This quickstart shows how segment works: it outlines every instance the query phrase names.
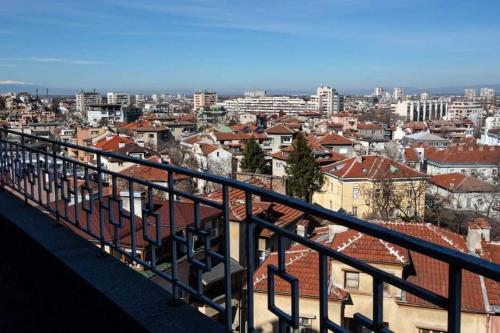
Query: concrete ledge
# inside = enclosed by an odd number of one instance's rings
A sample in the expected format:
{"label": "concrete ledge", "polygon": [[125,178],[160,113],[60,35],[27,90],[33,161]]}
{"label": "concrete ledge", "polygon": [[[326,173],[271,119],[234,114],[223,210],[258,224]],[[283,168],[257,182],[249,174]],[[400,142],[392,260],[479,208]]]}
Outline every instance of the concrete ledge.
{"label": "concrete ledge", "polygon": [[[187,304],[176,307],[167,304],[171,299],[171,294],[112,257],[99,257],[99,249],[66,228],[55,227],[53,221],[45,214],[33,207],[25,205],[23,201],[9,192],[0,190],[0,275],[10,270],[19,280],[16,284],[26,287],[26,292],[33,294],[33,303],[27,304],[28,307],[38,307],[36,313],[42,311],[45,321],[58,328],[60,332],[172,332],[223,332],[223,326],[200,313]],[[48,331],[39,326],[37,332]]]}

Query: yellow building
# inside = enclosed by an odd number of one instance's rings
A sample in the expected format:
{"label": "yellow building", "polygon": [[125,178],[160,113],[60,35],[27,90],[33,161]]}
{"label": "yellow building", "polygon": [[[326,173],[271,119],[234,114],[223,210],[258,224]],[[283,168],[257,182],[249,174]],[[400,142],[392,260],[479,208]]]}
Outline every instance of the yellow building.
{"label": "yellow building", "polygon": [[360,157],[354,157],[323,167],[324,181],[322,188],[313,195],[313,202],[332,210],[337,211],[341,209],[352,215],[364,218],[376,218],[386,220],[395,217],[400,217],[404,219],[419,220],[423,217],[425,200],[426,175],[383,156],[368,155]]}

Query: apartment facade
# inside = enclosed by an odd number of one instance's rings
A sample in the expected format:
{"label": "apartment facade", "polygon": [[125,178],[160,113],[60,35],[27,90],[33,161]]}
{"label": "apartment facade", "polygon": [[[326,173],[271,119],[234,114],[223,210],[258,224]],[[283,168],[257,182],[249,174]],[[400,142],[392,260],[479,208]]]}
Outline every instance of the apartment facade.
{"label": "apartment facade", "polygon": [[76,110],[86,114],[87,108],[90,105],[96,105],[101,104],[101,97],[100,93],[96,92],[88,92],[82,91],[76,93]]}
{"label": "apartment facade", "polygon": [[483,107],[482,107],[481,103],[468,101],[456,101],[450,104],[448,108],[448,112],[447,116],[448,120],[460,120],[476,116],[481,116],[484,111]]}
{"label": "apartment facade", "polygon": [[448,114],[448,101],[443,99],[428,99],[426,100],[411,100],[399,101],[396,105],[396,114],[402,117],[407,121],[423,121],[437,119],[441,119]]}
{"label": "apartment facade", "polygon": [[130,105],[130,96],[128,93],[114,92],[108,92],[107,95],[107,103],[110,104],[116,104],[126,106]]}
{"label": "apartment facade", "polygon": [[209,108],[217,104],[218,99],[217,94],[216,92],[205,91],[201,91],[199,92],[195,92],[193,95],[193,108],[196,112],[197,111],[202,107]]}
{"label": "apartment facade", "polygon": [[352,157],[330,165],[323,167],[324,183],[321,189],[313,194],[312,202],[336,212],[341,209],[352,216],[365,217],[372,216],[377,207],[375,201],[377,197],[384,190],[382,182],[391,181],[394,185],[393,192],[399,196],[401,207],[390,210],[393,217],[401,216],[403,212],[408,216],[413,215],[418,217],[423,216],[425,203],[425,194],[422,190],[426,181],[426,175],[405,165],[382,156],[372,155],[357,157]]}

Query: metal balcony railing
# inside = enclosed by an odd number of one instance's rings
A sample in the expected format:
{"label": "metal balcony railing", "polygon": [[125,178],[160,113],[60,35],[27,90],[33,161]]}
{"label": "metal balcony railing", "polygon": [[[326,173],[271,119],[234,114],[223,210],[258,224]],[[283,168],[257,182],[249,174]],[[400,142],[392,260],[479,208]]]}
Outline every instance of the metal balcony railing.
{"label": "metal balcony railing", "polygon": [[[168,164],[162,164],[104,151],[51,140],[0,128],[0,181],[2,185],[22,195],[26,202],[34,202],[52,214],[59,221],[63,221],[94,239],[102,249],[108,249],[147,269],[171,285],[174,297],[182,290],[201,302],[221,313],[227,332],[232,331],[233,315],[229,222],[229,189],[236,189],[245,192],[246,217],[245,232],[246,271],[247,275],[246,288],[245,324],[239,326],[249,332],[254,331],[253,277],[255,265],[255,248],[256,228],[260,227],[274,232],[278,239],[278,266],[268,265],[268,273],[270,282],[275,275],[291,283],[292,308],[290,313],[281,310],[271,301],[267,308],[278,317],[280,332],[292,327],[297,328],[299,323],[298,280],[286,271],[285,258],[285,240],[292,241],[303,245],[319,253],[320,284],[319,307],[320,332],[349,332],[328,317],[328,259],[335,259],[371,276],[373,280],[373,315],[371,319],[359,313],[353,316],[356,323],[375,332],[390,332],[383,324],[383,305],[384,283],[392,285],[446,310],[448,314],[448,333],[460,332],[462,271],[466,270],[500,282],[500,266],[473,256],[401,233],[357,218],[332,211],[306,202],[245,183]],[[449,285],[447,298],[443,296],[365,263],[312,240],[293,233],[253,214],[252,204],[254,196],[269,202],[276,202],[315,216],[347,227],[447,263],[449,267]],[[105,169],[103,165],[103,158],[132,163],[164,171],[167,177],[166,184],[153,183]],[[153,210],[155,193],[162,193],[175,200],[168,200],[170,262],[168,271],[160,269],[156,256],[157,249],[163,246],[159,229],[163,226],[160,215]],[[222,200],[216,201],[175,187],[174,175],[183,175],[216,184],[222,189]],[[211,249],[208,239],[210,233],[201,225],[200,206],[213,207],[221,211],[223,223],[222,244],[218,251]],[[203,294],[202,274],[211,270],[217,260],[224,266],[224,303]],[[180,198],[194,202],[193,223],[186,228],[184,236],[177,233],[175,206]],[[134,205],[130,203],[128,211],[124,209],[123,204],[117,199],[119,180],[124,183],[131,203],[135,199],[134,188],[142,187],[147,194],[142,203],[142,219],[137,218]],[[187,283],[179,278],[178,261],[187,259],[190,265],[197,273],[195,283]],[[66,155],[69,150],[81,151],[95,156],[96,165],[87,164]],[[204,240],[205,258],[201,261],[191,249],[195,239]],[[139,241],[150,248],[151,257],[147,260],[138,255],[137,246]],[[126,250],[117,236],[127,229],[130,235],[130,248]],[[68,211],[79,205],[85,210],[85,219],[75,213],[73,219]],[[93,215],[100,215],[97,230],[89,227],[89,218]],[[178,246],[184,246],[189,250],[182,258],[177,254]],[[111,227],[116,237],[105,237],[105,231]],[[105,183],[109,183],[110,195],[104,195]],[[268,292],[274,294],[274,285],[270,283]],[[44,150],[39,147],[45,143],[49,149]],[[92,205],[97,200],[97,210]],[[153,226],[152,233],[148,226]]]}

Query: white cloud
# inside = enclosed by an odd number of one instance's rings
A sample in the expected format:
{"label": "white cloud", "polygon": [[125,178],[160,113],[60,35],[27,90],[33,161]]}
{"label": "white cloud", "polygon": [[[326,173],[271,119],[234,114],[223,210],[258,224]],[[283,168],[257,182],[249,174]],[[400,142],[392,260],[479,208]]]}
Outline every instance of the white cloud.
{"label": "white cloud", "polygon": [[110,64],[107,62],[90,60],[72,59],[61,58],[45,57],[17,57],[13,58],[4,58],[1,60],[14,61],[30,62],[49,63],[61,63],[66,64],[87,65],[99,65]]}
{"label": "white cloud", "polygon": [[0,80],[0,85],[25,85],[29,83],[19,81],[11,80]]}

